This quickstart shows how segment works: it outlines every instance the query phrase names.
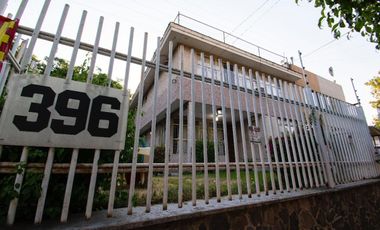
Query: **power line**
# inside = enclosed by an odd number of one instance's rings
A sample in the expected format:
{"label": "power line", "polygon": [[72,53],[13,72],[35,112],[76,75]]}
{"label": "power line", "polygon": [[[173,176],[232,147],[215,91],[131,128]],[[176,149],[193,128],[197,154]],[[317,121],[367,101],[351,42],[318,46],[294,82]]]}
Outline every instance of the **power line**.
{"label": "power line", "polygon": [[[277,0],[275,3],[262,14],[244,31],[238,36],[242,36],[243,35],[252,28],[253,24],[254,24],[259,20],[267,13],[272,9],[273,9],[274,6],[278,4],[280,0]],[[233,44],[239,39],[235,39],[232,43]]]}
{"label": "power line", "polygon": [[230,33],[232,33],[244,23],[249,19],[258,11],[267,3],[270,1],[268,0],[266,0],[266,1],[262,3],[259,7],[252,11],[252,13],[248,16],[235,27]]}
{"label": "power line", "polygon": [[[311,55],[315,53],[321,49],[324,48],[334,42],[338,40],[339,39],[334,39],[324,44],[310,52],[304,55],[304,58]],[[342,35],[343,36],[347,35],[350,31],[347,32]]]}
{"label": "power line", "polygon": [[252,28],[253,24],[257,23],[261,18],[271,10],[273,9],[275,5],[277,5],[280,1],[281,0],[277,0],[274,4],[272,4],[270,8],[269,8],[254,21],[244,32],[239,35],[241,36],[243,35]]}

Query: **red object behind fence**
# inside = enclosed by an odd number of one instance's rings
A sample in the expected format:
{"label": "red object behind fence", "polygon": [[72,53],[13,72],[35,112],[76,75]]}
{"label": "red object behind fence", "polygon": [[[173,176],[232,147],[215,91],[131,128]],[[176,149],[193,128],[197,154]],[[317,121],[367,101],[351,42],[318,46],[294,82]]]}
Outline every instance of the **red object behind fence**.
{"label": "red object behind fence", "polygon": [[2,68],[3,62],[5,59],[7,54],[11,48],[12,44],[18,25],[18,19],[14,20],[11,19],[6,17],[0,16],[0,71]]}

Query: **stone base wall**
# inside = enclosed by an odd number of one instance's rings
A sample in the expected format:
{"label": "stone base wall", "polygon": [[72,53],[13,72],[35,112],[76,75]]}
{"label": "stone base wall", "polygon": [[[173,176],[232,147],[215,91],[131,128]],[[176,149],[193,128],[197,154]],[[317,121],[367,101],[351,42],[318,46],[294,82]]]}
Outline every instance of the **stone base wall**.
{"label": "stone base wall", "polygon": [[380,229],[380,182],[369,184],[333,190],[319,194],[292,200],[274,203],[253,205],[235,210],[217,214],[206,215],[191,219],[188,218],[152,226],[144,229],[197,229],[201,230],[214,229],[218,230],[231,229],[244,229],[248,230],[261,229]]}

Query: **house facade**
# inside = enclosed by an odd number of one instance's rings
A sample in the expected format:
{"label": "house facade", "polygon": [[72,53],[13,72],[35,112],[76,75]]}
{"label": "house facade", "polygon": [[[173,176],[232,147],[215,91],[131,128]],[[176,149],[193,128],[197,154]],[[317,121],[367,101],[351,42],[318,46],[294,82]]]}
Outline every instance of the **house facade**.
{"label": "house facade", "polygon": [[[179,108],[180,98],[180,80],[182,80],[183,92],[182,96],[183,102],[183,146],[184,162],[191,162],[191,150],[189,145],[191,133],[190,126],[192,114],[195,114],[195,140],[213,142],[214,119],[216,121],[219,162],[223,162],[225,158],[225,145],[228,144],[228,152],[230,161],[236,161],[235,156],[239,156],[239,161],[243,161],[243,143],[250,143],[249,135],[251,131],[247,121],[263,130],[271,125],[272,132],[266,132],[266,140],[277,138],[285,133],[290,134],[294,128],[282,126],[275,127],[279,118],[279,113],[271,109],[260,108],[260,100],[264,100],[255,91],[260,87],[262,91],[275,97],[286,95],[281,90],[278,83],[258,80],[256,75],[275,78],[279,81],[304,87],[305,83],[301,68],[288,63],[278,64],[180,25],[172,22],[168,26],[161,41],[160,58],[160,63],[167,66],[169,41],[173,41],[173,69],[181,69],[180,55],[183,51],[183,71],[191,73],[193,68],[196,75],[204,77],[203,87],[206,122],[206,137],[203,137],[202,102],[202,82],[198,77],[195,81],[194,90],[194,101],[191,96],[191,78],[185,77],[181,79],[179,75],[173,74],[171,85],[172,96],[171,101],[170,146],[165,146],[165,134],[166,130],[165,121],[167,105],[168,77],[168,72],[161,71],[157,83],[156,113],[157,117],[156,130],[156,146],[170,147],[170,162],[178,162],[180,134],[179,136],[180,126]],[[147,69],[144,83],[138,86],[144,88],[140,128],[140,132],[146,139],[148,144],[151,137],[151,128],[153,100],[154,69]],[[321,93],[344,101],[344,94],[341,86],[306,70],[310,88],[314,91]],[[250,162],[254,156],[259,160],[257,152],[258,145],[245,149]],[[227,125],[227,140],[224,140],[223,117],[225,117]],[[216,116],[213,115],[212,104],[213,97],[211,87],[213,87]],[[137,92],[132,99],[132,107],[137,107]],[[244,125],[240,125],[239,111],[243,112]],[[252,108],[252,102],[253,96],[256,101],[256,108]],[[212,76],[217,84],[211,85]],[[190,56],[193,48],[194,59]],[[229,84],[233,85],[231,93],[230,92]],[[232,137],[235,129],[236,140]],[[246,100],[249,91],[250,99]],[[224,104],[225,112],[221,112]],[[238,150],[238,154],[234,155],[236,149]],[[232,119],[231,107],[234,115]],[[224,93],[224,102],[221,98]],[[247,113],[247,107],[251,108]],[[266,148],[263,140],[263,148]],[[251,103],[248,107],[246,103]]]}

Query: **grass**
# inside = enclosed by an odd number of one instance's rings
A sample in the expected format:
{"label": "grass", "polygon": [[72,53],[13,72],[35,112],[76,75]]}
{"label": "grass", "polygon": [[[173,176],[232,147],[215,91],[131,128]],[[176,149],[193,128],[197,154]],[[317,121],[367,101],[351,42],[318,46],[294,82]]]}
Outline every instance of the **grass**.
{"label": "grass", "polygon": [[[162,203],[163,197],[164,178],[162,174],[158,174],[153,177],[153,185],[152,204],[157,204]],[[168,176],[168,203],[174,203],[178,202],[178,176]],[[192,197],[192,177],[190,173],[184,173],[183,178],[183,201],[189,201]],[[135,190],[135,194],[134,205],[139,206],[144,206],[146,203],[146,195],[147,191],[145,186],[139,185]],[[203,172],[197,172],[196,179],[196,189],[197,199],[204,199],[204,185],[205,180]],[[209,186],[209,198],[216,197],[216,176],[215,172],[209,172],[208,176]],[[226,171],[222,170],[220,173],[221,196],[227,196],[228,194],[227,186]],[[231,188],[232,194],[238,194],[237,174],[235,170],[231,170]],[[244,170],[240,170],[241,179],[242,193],[247,194],[247,184]],[[251,192],[255,194],[255,183],[253,171],[250,171],[250,182]],[[264,190],[262,173],[258,171],[259,179],[260,191]],[[270,180],[269,172],[266,173],[267,182],[271,181]],[[270,183],[268,183],[268,188],[271,189]]]}

